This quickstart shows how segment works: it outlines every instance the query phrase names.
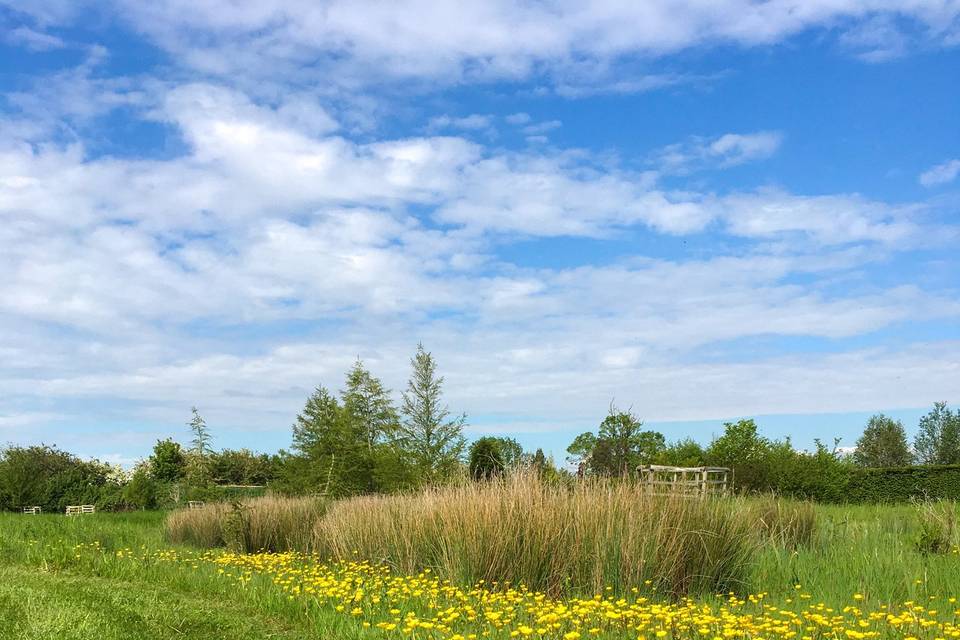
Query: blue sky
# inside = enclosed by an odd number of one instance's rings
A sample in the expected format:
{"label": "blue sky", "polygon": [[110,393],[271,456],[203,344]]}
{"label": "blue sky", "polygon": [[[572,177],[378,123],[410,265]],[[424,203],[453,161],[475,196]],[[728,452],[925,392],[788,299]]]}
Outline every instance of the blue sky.
{"label": "blue sky", "polygon": [[289,426],[313,386],[340,387],[344,372],[358,356],[395,391],[402,388],[418,340],[434,353],[446,378],[447,402],[470,417],[470,434],[503,433],[561,456],[569,440],[600,422],[612,398],[672,438],[690,435],[706,443],[726,419],[756,417],[766,433],[809,447],[816,438],[852,445],[870,413],[883,411],[902,419],[910,432],[934,401],[960,402],[960,372],[960,8],[950,3],[820,1],[591,3],[248,2],[0,1],[0,443],[44,442],[127,464],[146,454],[158,437],[184,437],[190,406],[199,406],[221,445],[270,451],[289,445]]}

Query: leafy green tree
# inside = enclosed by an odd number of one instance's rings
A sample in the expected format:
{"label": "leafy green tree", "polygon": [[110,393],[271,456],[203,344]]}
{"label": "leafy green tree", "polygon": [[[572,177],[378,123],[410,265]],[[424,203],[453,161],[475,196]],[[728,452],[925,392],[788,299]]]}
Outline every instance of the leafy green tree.
{"label": "leafy green tree", "polygon": [[471,475],[475,480],[488,480],[503,474],[505,468],[505,464],[502,452],[502,443],[499,438],[491,437],[482,437],[470,444],[469,453],[469,467]]}
{"label": "leafy green tree", "polygon": [[772,444],[769,440],[760,435],[756,423],[751,418],[733,423],[724,423],[724,433],[712,441],[706,451],[706,461],[711,465],[733,468],[735,484],[742,489],[765,491],[771,489],[771,468],[769,456]]}
{"label": "leafy green tree", "polygon": [[582,471],[589,471],[590,462],[597,444],[597,438],[595,434],[591,432],[585,432],[578,435],[567,448],[568,457],[567,461],[576,466]]}
{"label": "leafy green tree", "polygon": [[444,378],[436,374],[436,361],[421,343],[411,361],[412,371],[406,390],[402,394],[402,411],[403,419],[398,429],[397,441],[413,463],[422,482],[432,484],[450,477],[459,464],[465,443],[462,433],[466,415],[452,417],[447,406],[442,404],[442,389]]}
{"label": "leafy green tree", "polygon": [[913,456],[908,444],[905,430],[902,423],[882,414],[878,414],[871,417],[863,433],[856,443],[856,448],[853,454],[853,459],[856,464],[863,467],[893,467],[906,466],[912,464]]}
{"label": "leafy green tree", "polygon": [[661,455],[666,448],[665,438],[660,432],[642,429],[643,423],[630,411],[620,411],[612,404],[608,414],[602,422],[596,436],[591,432],[580,434],[566,450],[571,456],[568,460],[575,463],[584,471],[599,475],[616,476],[625,476],[633,473],[639,465],[652,463]]}
{"label": "leafy green tree", "polygon": [[918,459],[922,464],[939,465],[960,464],[960,410],[954,412],[950,410],[945,402],[937,402],[932,410],[920,420],[919,429],[914,442],[914,447]]}
{"label": "leafy green tree", "polygon": [[626,476],[633,472],[638,465],[651,461],[666,445],[662,434],[655,432],[642,430],[643,423],[630,411],[619,411],[612,404],[609,413],[598,428],[598,441],[607,443],[609,447],[609,457],[605,471],[607,475]]}
{"label": "leafy green tree", "polygon": [[498,442],[501,456],[506,470],[516,469],[524,465],[528,456],[524,452],[522,445],[514,438],[501,436],[493,438]]}
{"label": "leafy green tree", "polygon": [[186,470],[186,460],[181,445],[168,438],[164,440],[158,440],[153,448],[153,452],[148,461],[150,475],[159,482],[177,482],[185,476]]}
{"label": "leafy green tree", "polygon": [[662,433],[650,430],[641,431],[637,438],[637,445],[635,450],[633,462],[637,463],[630,467],[631,473],[638,465],[653,464],[663,454],[667,447],[665,438]]}
{"label": "leafy green tree", "polygon": [[845,498],[847,485],[850,479],[853,464],[848,456],[842,456],[838,454],[839,439],[835,439],[832,449],[816,438],[813,452],[793,450],[789,440],[773,442],[766,455],[769,483],[763,490],[770,489],[778,493],[804,499],[821,500],[831,502],[842,502]]}
{"label": "leafy green tree", "polygon": [[158,500],[158,491],[157,484],[150,472],[148,467],[144,466],[139,466],[134,472],[129,481],[123,488],[122,495],[124,502],[135,508],[146,509],[152,509],[156,508]]}
{"label": "leafy green tree", "polygon": [[209,455],[211,472],[215,481],[219,484],[252,485],[265,485],[277,476],[277,457],[266,454],[256,454],[247,449],[234,450],[225,449],[218,452],[214,452]]}
{"label": "leafy green tree", "polygon": [[656,458],[656,463],[672,466],[691,467],[703,466],[704,462],[705,452],[702,446],[697,442],[690,438],[685,438],[668,444]]}
{"label": "leafy green tree", "polygon": [[18,509],[25,506],[40,506],[46,512],[62,512],[66,505],[85,504],[94,504],[102,508],[115,508],[119,501],[120,485],[111,467],[97,461],[84,461],[69,453],[50,446],[42,445],[27,447],[13,446],[0,450],[0,502],[7,508]]}
{"label": "leafy green tree", "polygon": [[319,385],[307,400],[303,410],[297,415],[293,427],[293,448],[302,454],[307,455],[325,441],[330,439],[330,435],[338,430],[342,412],[339,402],[325,387]]}

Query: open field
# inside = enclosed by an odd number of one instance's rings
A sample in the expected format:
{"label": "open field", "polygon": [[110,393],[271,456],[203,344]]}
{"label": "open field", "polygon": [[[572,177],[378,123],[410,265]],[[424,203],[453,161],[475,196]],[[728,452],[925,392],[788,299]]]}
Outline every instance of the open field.
{"label": "open field", "polygon": [[[547,595],[501,584],[474,585],[437,575],[444,567],[425,573],[403,572],[364,562],[360,553],[354,562],[326,563],[317,555],[290,553],[248,555],[171,544],[165,538],[162,513],[107,514],[68,519],[60,516],[0,515],[0,638],[305,638],[408,637],[425,638],[514,637],[709,638],[898,637],[937,638],[960,637],[953,598],[960,594],[960,558],[955,549],[939,554],[920,553],[915,547],[920,531],[916,506],[815,507],[816,532],[800,545],[769,541],[756,545],[745,562],[745,581],[730,594],[697,593],[689,599],[669,596],[644,581],[586,592]],[[373,515],[373,504],[361,501],[354,504]]]}

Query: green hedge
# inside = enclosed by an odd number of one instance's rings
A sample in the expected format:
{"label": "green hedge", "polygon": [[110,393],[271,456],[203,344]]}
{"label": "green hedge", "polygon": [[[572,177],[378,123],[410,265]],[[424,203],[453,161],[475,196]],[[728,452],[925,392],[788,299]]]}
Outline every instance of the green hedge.
{"label": "green hedge", "polygon": [[960,465],[938,466],[918,466],[887,468],[865,468],[854,465],[850,460],[821,452],[813,454],[788,452],[778,457],[769,457],[753,465],[734,466],[735,487],[737,491],[747,493],[774,493],[794,498],[826,503],[895,503],[927,498],[960,500]]}
{"label": "green hedge", "polygon": [[849,475],[844,492],[844,502],[870,503],[883,502],[904,502],[919,498],[943,498],[960,500],[960,465],[948,466],[920,466],[896,468],[852,469]]}

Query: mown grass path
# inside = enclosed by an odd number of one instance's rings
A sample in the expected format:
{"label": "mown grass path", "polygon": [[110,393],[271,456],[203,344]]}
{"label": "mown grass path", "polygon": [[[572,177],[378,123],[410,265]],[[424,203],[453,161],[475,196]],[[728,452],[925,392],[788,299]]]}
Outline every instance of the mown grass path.
{"label": "mown grass path", "polygon": [[[182,591],[168,583],[158,584],[152,581],[124,580],[63,572],[46,572],[33,567],[8,566],[0,568],[0,638],[8,640],[104,640],[237,639],[235,640],[320,638],[314,621],[272,615],[242,598],[226,599],[217,593],[205,595],[194,590]],[[337,637],[349,638],[357,636],[356,630],[342,627]]]}

